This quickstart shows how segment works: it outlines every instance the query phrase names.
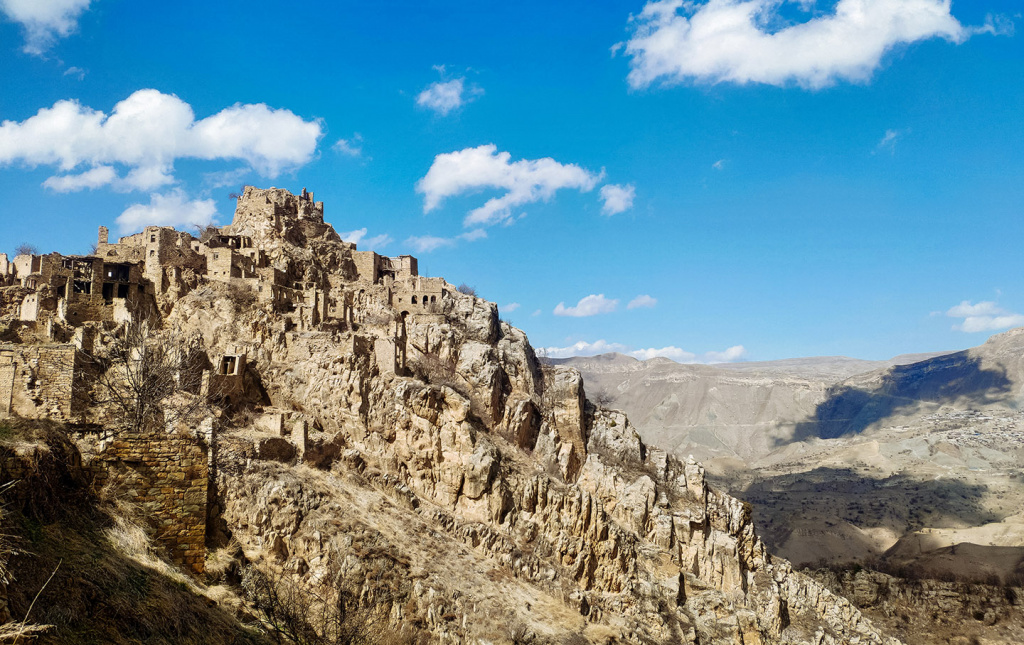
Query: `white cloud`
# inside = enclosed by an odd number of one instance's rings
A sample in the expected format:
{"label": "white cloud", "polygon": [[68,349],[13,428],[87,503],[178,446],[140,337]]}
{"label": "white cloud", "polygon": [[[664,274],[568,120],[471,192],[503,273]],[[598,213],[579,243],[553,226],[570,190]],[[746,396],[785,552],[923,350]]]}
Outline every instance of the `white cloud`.
{"label": "white cloud", "polygon": [[716,170],[724,170],[726,163],[726,159],[720,159],[713,163],[712,168]]}
{"label": "white cloud", "polygon": [[629,351],[630,355],[641,360],[647,360],[658,357],[667,358],[682,363],[690,363],[695,361],[697,355],[674,346],[668,346],[661,348],[651,348]]}
{"label": "white cloud", "polygon": [[552,358],[563,358],[575,356],[592,356],[605,353],[615,352],[629,355],[640,360],[648,360],[654,358],[666,358],[680,363],[695,364],[713,364],[737,361],[747,354],[743,346],[737,345],[720,352],[710,351],[700,356],[675,346],[668,346],[660,348],[651,348],[632,350],[624,344],[611,342],[601,339],[592,343],[581,341],[566,347],[547,347],[540,349],[543,355]]}
{"label": "white cloud", "polygon": [[962,318],[963,322],[952,326],[954,330],[970,333],[1001,330],[1013,327],[1024,326],[1024,315],[1010,312],[1000,307],[994,301],[983,301],[976,304],[966,300],[946,311],[946,316],[954,318]]}
{"label": "white cloud", "polygon": [[439,207],[445,198],[486,189],[502,189],[507,192],[500,197],[490,199],[482,206],[471,211],[463,221],[466,226],[483,226],[512,221],[511,209],[524,204],[550,199],[558,189],[574,188],[586,193],[592,190],[604,175],[593,173],[574,164],[562,164],[550,158],[510,162],[511,156],[509,152],[499,152],[493,143],[436,156],[427,174],[417,182],[416,190],[424,195],[424,213],[429,212]]}
{"label": "white cloud", "polygon": [[718,363],[723,363],[734,362],[740,359],[746,355],[746,349],[741,345],[737,345],[728,348],[721,352],[710,351],[704,354],[704,362],[711,364]]}
{"label": "white cloud", "polygon": [[549,347],[541,348],[542,355],[551,358],[563,358],[575,356],[592,356],[605,353],[616,352],[625,352],[628,348],[624,345],[617,343],[609,343],[602,339],[592,343],[581,341],[567,347]]}
{"label": "white cloud", "polygon": [[991,22],[980,28],[964,27],[950,12],[950,0],[838,0],[831,14],[815,15],[802,22],[786,25],[779,11],[783,3],[778,0],[711,0],[701,3],[678,0],[650,1],[634,19],[635,31],[624,50],[632,58],[628,82],[637,89],[659,81],[667,85],[687,81],[705,82],[760,83],[783,86],[793,83],[815,90],[842,81],[861,82],[869,80],[885,54],[898,46],[937,37],[959,44],[979,32],[998,33],[1005,29]]}
{"label": "white cloud", "polygon": [[0,0],[0,10],[10,19],[21,24],[25,31],[25,44],[22,51],[30,54],[41,55],[54,44],[58,38],[67,36],[76,29],[79,16],[88,8],[91,0]]}
{"label": "white cloud", "polygon": [[416,99],[417,105],[431,110],[443,116],[461,107],[475,95],[482,94],[482,90],[475,88],[469,91],[469,96],[466,96],[465,78],[458,78],[445,82],[439,81],[431,84],[418,95]]}
{"label": "white cloud", "polygon": [[500,306],[499,310],[503,312],[510,313],[515,311],[521,307],[520,303],[514,302],[508,304]]}
{"label": "white cloud", "polygon": [[542,310],[540,309],[536,309],[531,315],[532,317],[536,317],[541,315],[542,314]]}
{"label": "white cloud", "polygon": [[83,189],[93,189],[110,184],[118,178],[115,169],[110,166],[97,166],[89,170],[78,174],[55,176],[45,179],[43,186],[62,193],[79,191]]}
{"label": "white cloud", "polygon": [[83,80],[86,74],[85,70],[78,67],[72,66],[63,72],[63,76],[72,76],[76,77],[79,81]]}
{"label": "white cloud", "polygon": [[272,178],[284,171],[298,167],[312,160],[322,131],[320,122],[304,120],[286,109],[272,109],[263,104],[237,104],[201,120],[196,120],[191,106],[177,97],[151,89],[137,91],[116,105],[109,115],[84,106],[73,100],[62,100],[21,122],[5,121],[0,125],[0,166],[21,163],[29,167],[48,165],[68,174],[55,176],[47,185],[54,188],[79,185],[87,180],[82,176],[100,167],[122,166],[127,172],[122,176],[107,174],[113,187],[130,190],[148,190],[174,182],[173,167],[176,159],[242,160],[263,176]]}
{"label": "white cloud", "polygon": [[657,303],[657,299],[645,294],[643,295],[639,295],[630,301],[627,305],[627,309],[630,310],[640,308],[651,308],[655,307]]}
{"label": "white cloud", "polygon": [[375,236],[367,237],[367,229],[365,227],[354,231],[344,232],[339,234],[343,241],[357,244],[361,250],[376,250],[384,247],[394,241],[389,234],[382,234]]}
{"label": "white cloud", "polygon": [[355,133],[351,139],[340,139],[332,145],[332,149],[339,153],[347,156],[356,157],[362,156],[362,137],[359,133]]}
{"label": "white cloud", "polygon": [[556,316],[585,317],[606,313],[610,313],[615,311],[619,302],[618,300],[605,298],[604,294],[591,294],[581,299],[575,306],[567,307],[561,301],[555,308],[553,312]]}
{"label": "white cloud", "polygon": [[612,184],[608,184],[601,188],[599,194],[604,203],[602,209],[602,213],[606,215],[612,215],[621,213],[632,208],[635,195],[635,186],[631,184],[623,186]]}
{"label": "white cloud", "polygon": [[151,194],[149,205],[135,204],[126,209],[116,220],[121,232],[136,231],[150,225],[187,227],[196,226],[203,226],[211,223],[217,213],[213,199],[189,201],[182,190],[175,189],[163,194]]}

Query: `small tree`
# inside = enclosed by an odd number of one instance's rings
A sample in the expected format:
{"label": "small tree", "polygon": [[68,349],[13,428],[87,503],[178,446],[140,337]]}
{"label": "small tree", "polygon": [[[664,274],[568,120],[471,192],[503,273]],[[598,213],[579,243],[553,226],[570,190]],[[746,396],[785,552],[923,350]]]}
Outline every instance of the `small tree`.
{"label": "small tree", "polygon": [[23,243],[15,248],[15,255],[35,255],[39,253],[36,247],[27,243]]}
{"label": "small tree", "polygon": [[93,403],[110,406],[117,412],[117,422],[123,429],[138,432],[154,427],[178,422],[195,423],[208,413],[208,393],[202,392],[202,374],[207,362],[199,337],[185,338],[172,332],[158,337],[149,322],[134,321],[127,323],[102,355],[86,354],[87,362],[92,364],[96,374],[96,387]]}
{"label": "small tree", "polygon": [[477,294],[475,288],[468,285],[462,282],[457,288],[457,292],[467,295],[476,296]]}

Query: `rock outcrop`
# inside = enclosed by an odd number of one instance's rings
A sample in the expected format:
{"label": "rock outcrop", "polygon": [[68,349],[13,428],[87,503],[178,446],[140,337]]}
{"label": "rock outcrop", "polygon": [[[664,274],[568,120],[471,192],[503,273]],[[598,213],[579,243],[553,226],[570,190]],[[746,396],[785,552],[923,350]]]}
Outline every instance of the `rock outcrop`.
{"label": "rock outcrop", "polygon": [[436,278],[422,278],[415,273],[415,259],[362,256],[323,222],[323,207],[306,194],[246,188],[232,224],[206,241],[183,240],[212,263],[231,259],[225,275],[199,277],[187,290],[171,279],[153,292],[164,330],[200,340],[214,367],[204,384],[230,383],[217,403],[227,412],[212,440],[209,541],[238,544],[243,562],[271,580],[305,589],[325,603],[366,609],[393,629],[418,630],[437,643],[551,642],[702,643],[892,643],[845,599],[768,555],[751,522],[751,506],[708,487],[702,466],[645,444],[625,416],[590,403],[579,371],[540,364],[523,333],[498,319],[496,306]]}

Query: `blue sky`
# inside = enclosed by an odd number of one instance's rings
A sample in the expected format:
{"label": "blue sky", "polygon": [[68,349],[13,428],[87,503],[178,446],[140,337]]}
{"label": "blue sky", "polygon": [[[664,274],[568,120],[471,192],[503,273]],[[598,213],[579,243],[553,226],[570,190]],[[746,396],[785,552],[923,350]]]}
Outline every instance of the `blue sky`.
{"label": "blue sky", "polygon": [[326,219],[365,249],[418,255],[422,272],[469,284],[552,355],[614,350],[703,362],[837,354],[867,358],[969,347],[1002,329],[1023,325],[1024,61],[1019,2],[915,0],[636,2],[293,2],[175,2],[158,6],[122,0],[0,0],[0,251],[25,243],[66,253],[86,252],[99,224],[125,234],[147,223],[231,222],[231,193],[244,184],[311,189],[326,206]]}

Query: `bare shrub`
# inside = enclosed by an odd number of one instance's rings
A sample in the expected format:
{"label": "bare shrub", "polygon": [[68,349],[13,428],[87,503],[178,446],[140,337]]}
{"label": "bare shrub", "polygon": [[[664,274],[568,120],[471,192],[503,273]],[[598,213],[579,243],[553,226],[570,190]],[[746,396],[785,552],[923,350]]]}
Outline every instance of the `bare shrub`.
{"label": "bare shrub", "polygon": [[19,255],[38,255],[38,249],[34,246],[26,243],[22,243],[16,247],[14,252],[16,256]]}
{"label": "bare shrub", "polygon": [[202,373],[207,361],[200,337],[185,338],[174,333],[158,335],[148,322],[134,321],[125,325],[103,355],[83,353],[86,362],[94,371],[96,387],[92,393],[92,404],[111,406],[116,414],[115,423],[123,429],[136,432],[178,422],[193,425],[210,412],[202,389]]}
{"label": "bare shrub", "polygon": [[474,296],[478,295],[475,288],[464,283],[461,283],[456,289],[458,292],[467,295]]}
{"label": "bare shrub", "polygon": [[227,297],[228,301],[232,304],[235,313],[240,313],[252,307],[256,301],[256,294],[247,286],[241,283],[234,281],[228,282]]}

